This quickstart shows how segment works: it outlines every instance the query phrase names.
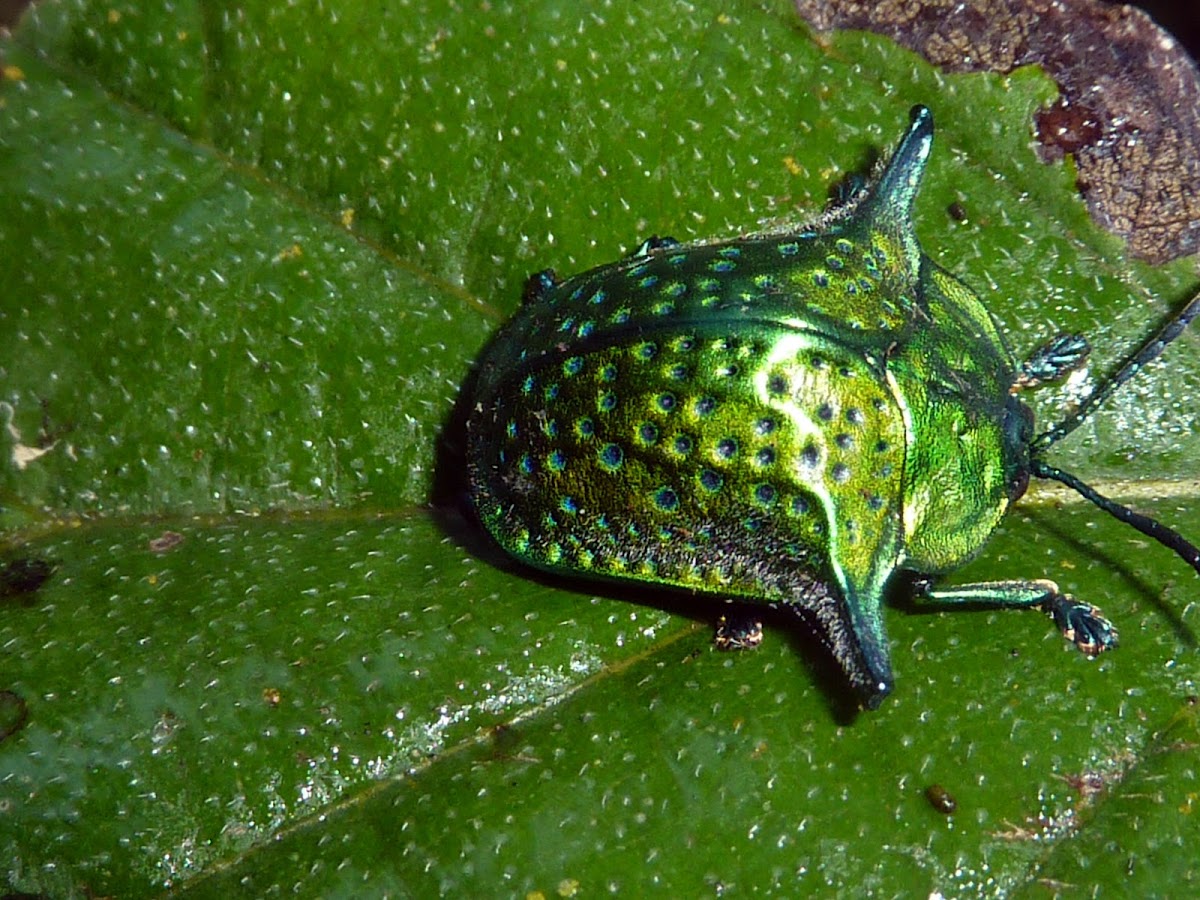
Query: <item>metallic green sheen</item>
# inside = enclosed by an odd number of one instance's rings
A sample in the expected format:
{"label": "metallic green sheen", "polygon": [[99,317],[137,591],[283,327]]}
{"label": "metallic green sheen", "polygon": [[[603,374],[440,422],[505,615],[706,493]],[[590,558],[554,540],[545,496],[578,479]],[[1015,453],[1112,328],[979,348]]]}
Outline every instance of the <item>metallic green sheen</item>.
{"label": "metallic green sheen", "polygon": [[[470,493],[481,523],[505,551],[530,566],[565,575],[632,581],[793,608],[813,622],[852,683],[872,706],[890,690],[892,676],[881,611],[885,587],[900,568],[931,575],[955,569],[978,551],[1024,486],[1030,415],[1010,393],[1019,369],[979,297],[921,252],[912,223],[913,202],[932,146],[932,116],[920,106],[887,166],[840,207],[806,227],[692,245],[652,239],[626,258],[558,282],[549,271],[531,279],[524,306],[496,336],[479,361],[468,430]],[[1023,590],[1015,605],[1032,605],[1046,582],[1003,583],[1002,601]]]}

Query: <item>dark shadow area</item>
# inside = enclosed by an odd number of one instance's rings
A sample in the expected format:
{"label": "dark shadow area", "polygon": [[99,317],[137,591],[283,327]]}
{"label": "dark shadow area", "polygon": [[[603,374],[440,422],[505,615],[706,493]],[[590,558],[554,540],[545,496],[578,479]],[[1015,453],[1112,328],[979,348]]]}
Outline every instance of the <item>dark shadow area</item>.
{"label": "dark shadow area", "polygon": [[[551,574],[524,565],[510,557],[497,547],[479,524],[456,506],[434,506],[433,515],[436,526],[463,550],[489,565],[541,586],[580,593],[582,603],[586,596],[596,595],[662,611],[715,629],[721,616],[739,613],[763,621],[766,641],[784,639],[805,663],[826,702],[832,719],[840,725],[851,725],[861,709],[860,699],[847,682],[846,677],[818,633],[801,611],[748,602],[728,601],[717,596],[643,585],[634,582],[575,579]],[[728,652],[752,653],[754,649]]]}
{"label": "dark shadow area", "polygon": [[20,15],[29,4],[29,0],[0,0],[0,28],[11,28],[15,26]]}

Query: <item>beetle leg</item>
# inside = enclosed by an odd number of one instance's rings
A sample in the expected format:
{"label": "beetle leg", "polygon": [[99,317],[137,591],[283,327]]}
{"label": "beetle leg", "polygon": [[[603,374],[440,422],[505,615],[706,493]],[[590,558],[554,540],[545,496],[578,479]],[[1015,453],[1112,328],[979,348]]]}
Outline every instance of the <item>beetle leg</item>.
{"label": "beetle leg", "polygon": [[1114,625],[1100,614],[1100,610],[1090,604],[1076,600],[1073,596],[1056,593],[1043,604],[1043,608],[1050,614],[1065,637],[1075,643],[1076,647],[1091,657],[1118,645],[1119,636]]}
{"label": "beetle leg", "polygon": [[1018,376],[1009,391],[1014,394],[1022,390],[1035,388],[1045,382],[1055,381],[1081,366],[1089,354],[1091,349],[1086,340],[1079,334],[1063,334],[1055,337],[1035,350],[1022,364]]}
{"label": "beetle leg", "polygon": [[529,276],[524,285],[522,293],[522,303],[528,304],[537,302],[561,282],[554,269],[546,269]]}
{"label": "beetle leg", "polygon": [[756,649],[763,641],[763,624],[761,618],[746,612],[738,612],[720,616],[713,642],[718,650],[727,651]]}
{"label": "beetle leg", "polygon": [[648,256],[651,252],[662,249],[669,249],[679,246],[680,242],[673,237],[653,235],[643,240],[629,255],[630,259]]}
{"label": "beetle leg", "polygon": [[933,589],[931,579],[919,579],[914,586],[915,596],[935,603],[947,605],[967,604],[1008,608],[1038,607],[1051,616],[1065,638],[1073,642],[1079,650],[1091,657],[1117,646],[1119,638],[1116,628],[1091,604],[1079,601],[1070,595],[1061,593],[1054,582],[1045,580],[984,582]]}
{"label": "beetle leg", "polygon": [[867,179],[858,173],[849,173],[834,185],[831,198],[832,206],[836,208],[850,204],[864,192],[868,185]]}

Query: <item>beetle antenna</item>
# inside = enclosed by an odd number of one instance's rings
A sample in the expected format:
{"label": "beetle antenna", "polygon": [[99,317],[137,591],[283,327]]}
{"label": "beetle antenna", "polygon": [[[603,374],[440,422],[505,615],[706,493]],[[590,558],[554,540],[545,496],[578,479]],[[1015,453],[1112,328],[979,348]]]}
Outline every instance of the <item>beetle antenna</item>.
{"label": "beetle antenna", "polygon": [[1031,473],[1038,477],[1055,480],[1071,488],[1100,508],[1121,521],[1173,551],[1200,574],[1200,550],[1176,532],[1152,518],[1138,513],[1103,496],[1075,476],[1049,465],[1040,459],[1034,458],[1031,462]]}
{"label": "beetle antenna", "polygon": [[[1074,412],[1062,421],[1051,426],[1032,441],[1030,447],[1031,456],[1038,457],[1049,447],[1075,430],[1096,408],[1107,400],[1115,391],[1132,378],[1146,365],[1158,357],[1170,343],[1180,335],[1200,312],[1200,293],[1197,293],[1179,313],[1130,357],[1118,372],[1089,395]],[[1070,483],[1054,475],[1042,475],[1062,481],[1065,485]],[[1088,497],[1075,483],[1070,485]]]}

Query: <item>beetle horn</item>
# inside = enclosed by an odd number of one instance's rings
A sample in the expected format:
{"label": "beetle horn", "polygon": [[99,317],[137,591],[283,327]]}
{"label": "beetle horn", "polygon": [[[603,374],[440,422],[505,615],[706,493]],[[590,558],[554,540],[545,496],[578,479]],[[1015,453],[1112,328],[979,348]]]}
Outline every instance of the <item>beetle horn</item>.
{"label": "beetle horn", "polygon": [[915,199],[931,152],[934,129],[932,112],[924,105],[916,105],[910,110],[911,125],[876,180],[864,202],[869,210],[868,218],[878,227],[898,240],[903,246],[913,271],[919,270],[921,254],[912,220]]}

